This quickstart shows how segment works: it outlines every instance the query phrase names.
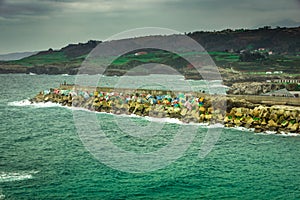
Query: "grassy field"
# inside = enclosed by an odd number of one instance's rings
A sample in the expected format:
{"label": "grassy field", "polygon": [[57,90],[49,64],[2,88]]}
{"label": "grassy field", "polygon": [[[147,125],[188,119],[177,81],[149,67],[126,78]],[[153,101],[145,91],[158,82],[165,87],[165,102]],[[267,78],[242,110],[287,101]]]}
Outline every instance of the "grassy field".
{"label": "grassy field", "polygon": [[[13,64],[14,64],[26,66],[43,65],[52,64],[56,64],[67,63],[72,61],[72,59],[70,59],[62,52],[53,52],[50,54],[44,54],[36,55],[21,59],[22,60],[12,61],[8,63]],[[84,59],[83,57],[82,61]],[[78,59],[80,59],[79,57]]]}
{"label": "grassy field", "polygon": [[[240,59],[240,54],[228,52],[208,52],[208,53],[214,61],[218,67],[231,69],[245,73],[265,74],[268,71],[283,71],[284,73],[295,74],[299,74],[300,64],[300,56],[284,55],[272,55],[268,56],[264,59],[250,62],[242,62]],[[207,54],[207,52],[188,52],[183,54],[177,54],[170,52],[159,50],[150,50],[145,54],[136,56],[134,51],[119,57],[109,58],[113,61],[110,66],[111,70],[125,70],[138,65],[149,63],[160,63],[175,67],[180,72],[185,71],[188,64],[184,58],[192,56]],[[58,51],[54,51],[49,53],[34,55],[20,60],[7,62],[8,64],[26,66],[24,67],[41,66],[46,66],[55,65],[53,66],[75,65],[79,66],[84,60],[87,55],[82,55],[78,57],[72,58],[67,57],[63,52]],[[102,59],[97,59],[92,62],[96,65],[103,63]]]}
{"label": "grassy field", "polygon": [[[299,73],[300,65],[300,56],[280,55],[271,55],[267,57],[263,60],[254,61],[250,62],[244,62],[240,61],[240,55],[236,53],[224,52],[208,52],[212,59],[213,59],[217,66],[225,68],[232,68],[237,71],[248,73],[252,72],[265,74],[265,72],[270,71],[272,72],[277,71],[283,71],[284,73],[297,74]],[[116,58],[112,64],[114,66],[119,67],[123,65],[127,65],[134,61],[138,63],[152,63],[150,62],[159,63],[176,63],[180,64],[180,62],[178,62],[183,56],[191,56],[204,53],[200,52],[190,52],[183,54],[179,55],[166,52],[153,52],[143,55],[135,56],[134,54],[130,54]],[[173,60],[177,62],[174,62],[169,60]]]}

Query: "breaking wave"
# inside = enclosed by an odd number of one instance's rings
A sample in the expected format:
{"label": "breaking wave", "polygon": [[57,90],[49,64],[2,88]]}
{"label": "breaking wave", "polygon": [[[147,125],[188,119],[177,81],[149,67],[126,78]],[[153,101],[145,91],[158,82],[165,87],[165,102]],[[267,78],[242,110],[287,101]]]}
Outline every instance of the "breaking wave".
{"label": "breaking wave", "polygon": [[52,107],[63,107],[63,106],[57,103],[48,102],[34,103],[33,103],[26,99],[26,100],[17,101],[11,102],[8,103],[8,106],[12,106],[23,107],[30,106],[39,108]]}
{"label": "breaking wave", "polygon": [[32,179],[34,174],[40,173],[37,171],[29,171],[27,172],[0,172],[0,183],[5,182],[19,181],[28,179]]}

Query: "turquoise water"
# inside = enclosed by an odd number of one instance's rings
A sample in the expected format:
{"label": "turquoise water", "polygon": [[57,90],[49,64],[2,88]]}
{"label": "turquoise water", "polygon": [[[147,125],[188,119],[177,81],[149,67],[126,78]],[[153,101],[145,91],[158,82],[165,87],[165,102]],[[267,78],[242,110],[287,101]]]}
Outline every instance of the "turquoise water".
{"label": "turquoise water", "polygon": [[[199,159],[198,155],[202,142],[207,131],[207,127],[201,126],[197,128],[196,136],[189,147],[179,159],[164,168],[150,172],[142,173],[130,173],[111,168],[100,162],[85,148],[76,130],[72,110],[60,107],[14,106],[10,102],[20,101],[34,96],[38,91],[51,87],[55,87],[64,81],[74,82],[74,76],[56,76],[40,75],[36,76],[24,75],[0,75],[1,88],[0,93],[0,138],[0,199],[143,199],[197,199],[201,198],[214,199],[300,199],[300,137],[290,137],[278,135],[265,135],[231,129],[223,129],[219,139],[210,153],[203,159]],[[180,129],[183,125],[171,123],[165,123],[161,134],[148,138],[135,138],[124,133],[114,123],[115,116],[107,114],[97,114],[97,119],[101,121],[108,137],[117,145],[128,151],[139,152],[147,152],[154,151],[165,146],[174,135],[174,130]],[[142,118],[132,118],[133,122],[145,127],[149,122]],[[125,117],[119,117],[118,120],[129,120]]]}

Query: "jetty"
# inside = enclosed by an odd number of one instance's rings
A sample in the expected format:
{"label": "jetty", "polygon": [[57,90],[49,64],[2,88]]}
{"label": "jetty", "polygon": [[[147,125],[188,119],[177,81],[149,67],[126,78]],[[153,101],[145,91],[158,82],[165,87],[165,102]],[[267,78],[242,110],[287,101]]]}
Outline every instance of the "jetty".
{"label": "jetty", "polygon": [[226,127],[244,127],[250,129],[254,129],[255,132],[273,131],[275,133],[295,133],[300,134],[300,103],[299,98],[264,96],[240,95],[214,95],[201,92],[193,92],[158,90],[120,88],[98,87],[93,87],[74,85],[62,84],[58,87],[42,91],[30,100],[32,103],[49,102],[57,103],[66,106],[79,107],[98,112],[104,112],[116,114],[133,114],[141,116],[148,116],[160,118],[176,118],[185,123],[203,123],[214,124],[218,123],[222,124]]}

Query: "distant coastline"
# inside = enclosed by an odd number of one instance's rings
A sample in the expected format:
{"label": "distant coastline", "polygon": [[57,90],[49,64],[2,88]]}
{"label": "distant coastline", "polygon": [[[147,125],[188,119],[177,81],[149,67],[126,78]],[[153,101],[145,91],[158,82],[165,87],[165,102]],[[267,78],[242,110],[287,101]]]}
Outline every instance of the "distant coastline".
{"label": "distant coastline", "polygon": [[[202,45],[215,62],[217,66],[223,69],[232,69],[232,72],[265,72],[272,71],[275,67],[276,71],[282,71],[288,74],[295,74],[297,71],[294,66],[299,66],[300,60],[299,51],[300,53],[300,27],[287,28],[283,27],[273,28],[267,26],[252,30],[248,29],[240,29],[234,30],[228,29],[214,32],[200,31],[185,33],[186,36],[193,39]],[[50,49],[38,52],[36,54],[25,57],[19,60],[5,61],[0,61],[0,73],[25,73],[48,74],[77,74],[81,64],[87,56],[101,41],[91,40],[86,43],[70,44],[58,50]],[[131,54],[125,55],[121,57],[122,62],[118,60],[110,66],[105,75],[124,75],[129,68],[146,61],[150,62],[154,61],[163,64],[172,65],[181,73],[185,72],[186,77],[193,79],[199,79],[199,75],[186,63],[180,57],[180,55],[175,55],[152,51],[140,49],[136,52],[130,52],[137,56],[130,57]],[[169,36],[149,36],[138,39],[152,40],[156,40],[160,37],[171,37]],[[137,38],[127,38],[127,42],[135,44]],[[146,52],[146,54],[139,54],[139,52]]]}

